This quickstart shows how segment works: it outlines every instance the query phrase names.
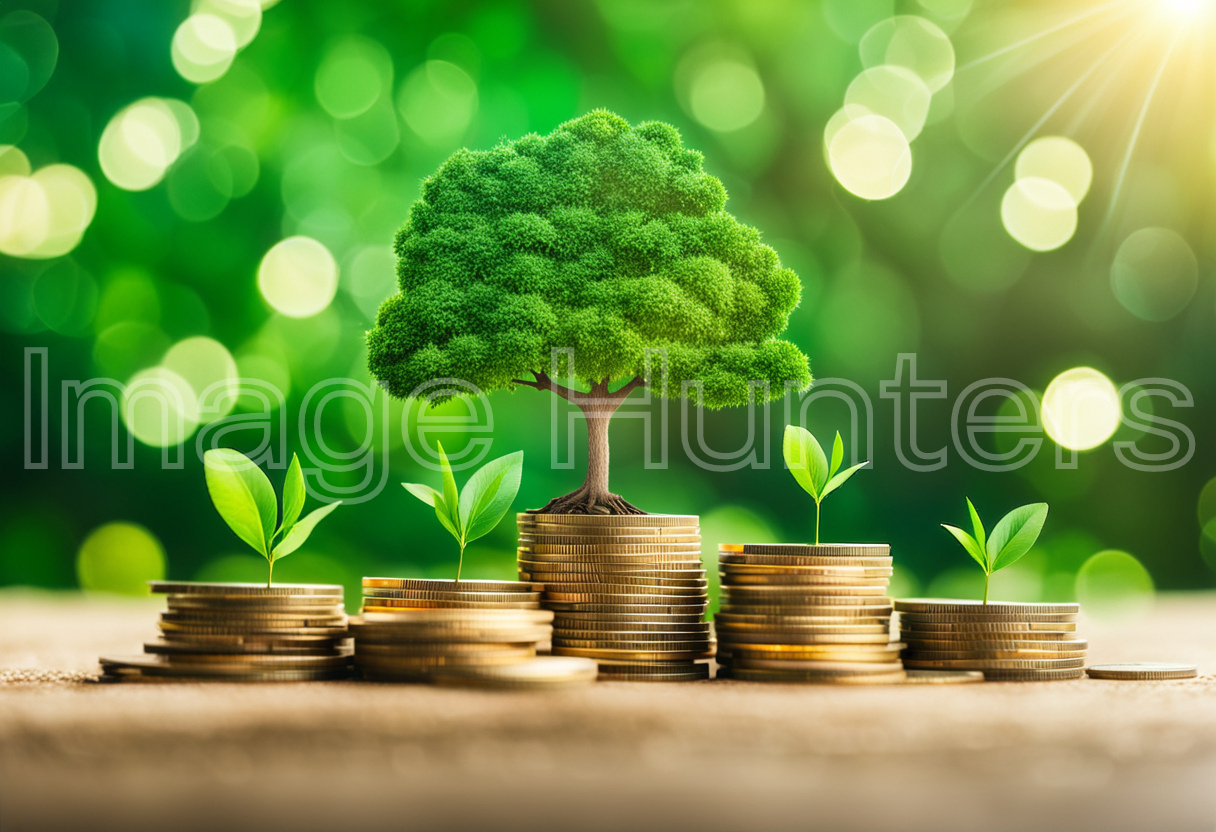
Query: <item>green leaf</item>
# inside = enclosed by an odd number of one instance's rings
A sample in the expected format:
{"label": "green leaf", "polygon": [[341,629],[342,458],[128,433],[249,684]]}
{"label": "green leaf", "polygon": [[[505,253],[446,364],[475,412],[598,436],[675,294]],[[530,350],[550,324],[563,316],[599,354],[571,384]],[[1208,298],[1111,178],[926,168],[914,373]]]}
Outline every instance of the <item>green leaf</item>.
{"label": "green leaf", "polygon": [[459,504],[459,494],[448,458],[442,447],[442,443],[437,443],[438,453],[440,459],[443,478],[443,502],[447,510],[449,521],[455,528],[454,534],[458,540],[463,540],[463,529],[458,508]]}
{"label": "green leaf", "polygon": [[343,501],[337,501],[312,511],[297,522],[273,551],[273,559],[276,560],[295,551],[304,544],[317,524],[340,505]]}
{"label": "green leaf", "polygon": [[958,527],[946,524],[942,524],[943,528],[952,534],[987,574],[989,572],[983,550],[979,547],[978,543],[970,534]]}
{"label": "green leaf", "polygon": [[1033,546],[1040,534],[1048,514],[1048,505],[1044,503],[1035,503],[1016,508],[1003,517],[993,530],[987,542],[987,551],[991,564],[991,571],[995,572],[1014,563],[1027,553]]}
{"label": "green leaf", "polygon": [[869,464],[867,461],[852,466],[838,473],[830,479],[824,487],[820,496],[820,501],[839,487],[850,478],[858,470]]}
{"label": "green leaf", "polygon": [[843,461],[843,444],[840,432],[838,430],[834,440],[828,480],[830,482],[840,468]]}
{"label": "green leaf", "polygon": [[783,438],[783,453],[787,466],[801,487],[809,493],[817,502],[822,499],[822,490],[828,479],[828,462],[820,444],[810,432],[800,426],[788,425]]}
{"label": "green leaf", "polygon": [[293,454],[293,458],[285,477],[282,499],[283,507],[283,515],[278,528],[275,534],[287,534],[295,524],[301,514],[306,498],[306,490],[304,484],[301,467],[297,455]]}
{"label": "green leaf", "polygon": [[211,449],[204,454],[205,476],[209,493],[218,512],[233,531],[244,541],[265,557],[269,557],[269,545],[274,536],[278,512],[277,501],[272,486],[264,473],[245,455],[232,449]]}
{"label": "green leaf", "polygon": [[466,544],[487,534],[500,522],[518,493],[522,472],[523,452],[519,451],[489,462],[469,478],[460,497],[459,513]]}
{"label": "green leaf", "polygon": [[981,552],[985,552],[987,547],[986,540],[986,533],[977,511],[969,498],[966,498],[968,508],[971,521],[973,526],[974,538]]}
{"label": "green leaf", "polygon": [[403,487],[410,493],[429,506],[434,506],[436,498],[442,503],[442,495],[435,489],[429,486],[423,484],[407,483],[402,483]]}

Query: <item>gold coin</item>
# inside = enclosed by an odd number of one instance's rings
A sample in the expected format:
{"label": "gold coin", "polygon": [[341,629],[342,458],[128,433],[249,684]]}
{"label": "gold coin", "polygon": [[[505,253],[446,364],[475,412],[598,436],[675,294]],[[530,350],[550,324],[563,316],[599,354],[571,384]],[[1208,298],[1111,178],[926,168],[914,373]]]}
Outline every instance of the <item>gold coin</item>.
{"label": "gold coin", "polygon": [[683,629],[652,631],[629,629],[597,630],[555,629],[552,636],[553,643],[582,640],[598,640],[652,642],[657,643],[683,641],[712,641],[715,637],[709,632]]}
{"label": "gold coin", "polygon": [[481,626],[492,624],[527,625],[546,624],[554,620],[552,611],[525,608],[517,609],[496,607],[485,609],[455,609],[395,610],[370,617],[354,617],[349,620],[353,632],[365,624],[376,623],[380,625],[407,625],[412,624],[434,626],[445,624],[463,625],[474,624]]}
{"label": "gold coin", "polygon": [[897,684],[906,681],[906,673],[902,671],[877,674],[843,674],[826,671],[786,671],[740,668],[732,668],[727,678],[739,681],[786,683],[810,683],[844,685]]}
{"label": "gold coin", "polygon": [[770,598],[757,601],[723,601],[722,610],[731,613],[758,615],[815,615],[819,609],[853,608],[861,610],[881,610],[883,615],[889,615],[892,611],[889,600],[881,597],[859,597],[843,595],[818,598],[807,597],[797,604],[777,604]]}
{"label": "gold coin", "polygon": [[626,544],[578,545],[520,544],[517,548],[517,553],[528,555],[560,555],[571,556],[594,555],[635,555],[640,556],[654,554],[681,554],[687,557],[693,555],[700,557],[701,547],[699,543],[672,543],[670,544]]}
{"label": "gold coin", "polygon": [[705,670],[668,672],[664,673],[624,673],[600,674],[599,681],[604,682],[688,682],[708,680],[709,672],[707,664],[695,664],[696,667],[705,667]]}
{"label": "gold coin", "polygon": [[490,592],[471,590],[436,591],[412,589],[366,588],[362,591],[364,600],[389,598],[396,599],[485,602],[496,603],[523,603],[539,601],[541,591]]}
{"label": "gold coin", "polygon": [[302,645],[283,644],[274,642],[266,643],[212,643],[178,642],[161,640],[144,643],[144,649],[147,654],[166,655],[193,654],[204,653],[213,655],[217,654],[248,655],[254,654],[271,655],[330,656],[346,650],[340,641],[329,640],[316,647],[315,641]]}
{"label": "gold coin", "polygon": [[351,634],[346,630],[336,635],[315,635],[310,633],[302,635],[291,635],[259,633],[216,633],[202,634],[186,632],[164,631],[160,637],[164,642],[174,644],[211,646],[215,645],[254,646],[272,647],[276,646],[293,647],[301,646],[319,648],[344,644],[350,639]]}
{"label": "gold coin", "polygon": [[1074,616],[1080,611],[1080,605],[1075,603],[996,602],[983,603],[979,601],[957,600],[946,601],[930,599],[899,599],[895,601],[896,611],[935,615],[1013,616],[1015,617],[1048,615],[1053,616],[1065,615]]}
{"label": "gold coin", "polygon": [[990,650],[1045,651],[1084,651],[1088,649],[1088,642],[1080,639],[1035,640],[1014,640],[1008,639],[998,640],[956,639],[950,640],[917,638],[906,634],[901,634],[901,640],[905,641],[910,649],[925,651]]}
{"label": "gold coin", "polygon": [[[791,586],[847,585],[878,586],[889,586],[889,575],[864,573],[836,575],[825,573],[791,574],[785,573],[769,574],[737,573],[722,571],[718,574],[721,585],[744,586],[758,585],[771,586],[778,585]],[[887,570],[872,570],[880,573]]]}
{"label": "gold coin", "polygon": [[557,525],[585,525],[598,527],[603,526],[643,526],[647,527],[698,526],[700,517],[695,515],[645,514],[622,515],[576,514],[557,514],[532,511],[517,514],[517,519],[521,524],[528,521],[539,523]]}
{"label": "gold coin", "polygon": [[671,579],[609,575],[596,575],[571,579],[568,575],[565,580],[545,582],[545,590],[551,592],[570,592],[593,591],[583,588],[607,585],[632,588],[636,587],[645,590],[677,591],[681,594],[706,591],[708,584],[707,579]]}
{"label": "gold coin", "polygon": [[376,589],[449,592],[457,591],[463,593],[471,592],[515,593],[522,592],[529,593],[541,591],[541,587],[529,582],[468,579],[459,582],[448,579],[414,579],[371,577],[364,577],[361,582],[364,589]]}
{"label": "gold coin", "polygon": [[841,632],[825,632],[813,634],[793,634],[777,632],[736,634],[718,630],[717,635],[719,645],[728,650],[737,645],[756,644],[782,644],[786,645],[807,644],[890,644],[890,635],[881,628],[863,628],[863,632],[852,630]]}
{"label": "gold coin", "polygon": [[416,645],[430,644],[441,645],[513,643],[517,644],[547,641],[551,636],[551,630],[547,627],[530,629],[514,629],[492,628],[488,630],[462,629],[439,629],[421,628],[389,632],[374,630],[359,633],[356,637],[357,645],[364,646],[371,644],[386,645]]}
{"label": "gold coin", "polygon": [[454,653],[430,655],[371,654],[360,652],[357,647],[354,657],[355,667],[382,670],[390,669],[410,671],[424,671],[432,668],[449,666],[490,665],[512,664],[536,655],[534,648],[519,648],[513,651],[499,650],[476,653]]}
{"label": "gold coin", "polygon": [[1170,680],[1194,678],[1198,675],[1198,667],[1191,665],[1148,662],[1108,664],[1090,666],[1087,671],[1090,678],[1108,680]]}
{"label": "gold coin", "polygon": [[983,682],[985,678],[984,673],[979,671],[924,670],[906,670],[907,677],[906,682],[910,684],[961,684]]}
{"label": "gold coin", "polygon": [[871,566],[848,561],[832,564],[818,564],[787,566],[778,566],[762,564],[740,563],[720,560],[718,566],[720,573],[735,576],[773,577],[778,579],[782,576],[813,576],[820,575],[833,576],[856,575],[862,577],[890,577],[893,573],[893,567],[888,563]]}
{"label": "gold coin", "polygon": [[808,557],[889,557],[891,547],[887,544],[720,544],[719,554],[729,554]]}
{"label": "gold coin", "polygon": [[553,655],[572,656],[594,659],[616,659],[649,660],[661,661],[679,659],[713,658],[714,650],[707,648],[701,648],[675,651],[643,649],[629,649],[621,650],[565,647],[554,645],[552,649]]}
{"label": "gold coin", "polygon": [[328,627],[343,626],[347,620],[345,614],[327,615],[303,615],[253,612],[249,611],[209,614],[194,610],[186,611],[166,611],[161,614],[161,621],[214,626],[231,626],[235,627],[254,626],[278,626],[301,627],[315,626]]}
{"label": "gold coin", "polygon": [[775,599],[788,600],[801,603],[803,599],[841,596],[877,598],[886,597],[886,587],[885,580],[881,586],[836,585],[805,586],[733,586],[725,585],[721,587],[723,598],[739,599],[744,601],[753,600],[771,604]]}
{"label": "gold coin", "polygon": [[239,635],[244,636],[259,635],[309,635],[334,637],[347,635],[347,626],[335,627],[293,627],[268,624],[232,625],[207,625],[166,621],[158,621],[158,627],[165,633],[176,633],[184,635]]}
{"label": "gold coin", "polygon": [[956,623],[990,624],[994,623],[1015,624],[1038,624],[1075,623],[1076,617],[1072,614],[978,615],[966,614],[944,614],[940,615],[900,611],[896,608],[900,615],[900,622],[907,622],[913,626],[921,624]]}
{"label": "gold coin", "polygon": [[1074,668],[1070,669],[1053,670],[1043,669],[1005,670],[984,670],[985,681],[1019,681],[1023,682],[1038,681],[1053,681],[1074,680],[1083,678],[1085,674],[1084,668]]}
{"label": "gold coin", "polygon": [[869,654],[842,650],[831,652],[818,652],[804,653],[791,650],[777,651],[746,651],[736,648],[723,655],[727,661],[742,666],[755,666],[745,664],[745,662],[755,660],[807,661],[825,661],[855,664],[898,664],[900,660],[898,651],[890,651]]}
{"label": "gold coin", "polygon": [[165,661],[172,665],[182,667],[191,667],[201,665],[226,665],[251,669],[293,669],[344,668],[350,665],[350,655],[346,653],[316,656],[302,655],[262,654],[198,653],[180,653],[171,655],[155,654],[148,654],[152,658]]}
{"label": "gold coin", "polygon": [[570,555],[520,552],[519,560],[538,565],[567,564],[575,563],[602,566],[619,566],[624,565],[654,569],[704,569],[701,560],[690,553],[667,553],[659,552],[647,554],[590,554]]}
{"label": "gold coin", "polygon": [[741,625],[717,622],[716,631],[730,638],[746,635],[765,636],[777,633],[796,635],[811,635],[829,633],[841,633],[860,632],[867,633],[890,633],[890,627],[882,620],[872,621],[863,619],[840,622],[830,622],[814,624],[790,625],[786,624],[774,625]]}
{"label": "gold coin", "polygon": [[[621,564],[591,563],[577,561],[543,562],[520,560],[517,564],[520,572],[539,573],[551,573],[555,575],[604,574],[634,577],[648,577],[670,579],[706,579],[709,575],[697,560],[693,566],[643,563],[625,563]],[[577,580],[577,578],[559,578],[555,580]]]}
{"label": "gold coin", "polygon": [[546,585],[545,598],[553,600],[570,600],[562,596],[609,593],[614,594],[671,595],[706,598],[707,585],[696,586],[651,585],[639,583],[627,583],[605,576],[602,580],[579,583],[551,583]]}
{"label": "gold coin", "polygon": [[166,600],[168,608],[222,610],[233,609],[276,610],[280,609],[309,611],[342,608],[344,599],[342,595],[286,595],[264,596],[248,595],[242,596],[193,595],[169,594]]}
{"label": "gold coin", "polygon": [[767,571],[778,573],[789,570],[797,570],[813,568],[891,568],[893,564],[892,557],[799,557],[795,556],[719,553],[719,568],[756,573]]}
{"label": "gold coin", "polygon": [[580,612],[614,614],[644,614],[695,615],[699,618],[707,607],[707,603],[685,604],[657,603],[653,604],[633,603],[564,603],[550,603],[546,606],[555,611],[568,612]]}
{"label": "gold coin", "polygon": [[522,534],[518,538],[517,545],[521,547],[548,546],[608,546],[613,547],[637,545],[662,545],[701,546],[700,535],[665,535],[661,536],[649,535],[568,535]]}
{"label": "gold coin", "polygon": [[707,602],[706,593],[699,591],[693,594],[650,594],[639,592],[614,592],[612,585],[602,585],[599,592],[567,593],[547,592],[545,596],[546,606],[557,609],[561,605],[575,603],[664,605],[673,606],[704,606]]}
{"label": "gold coin", "polygon": [[857,608],[843,607],[823,615],[797,616],[773,615],[754,615],[718,612],[715,616],[716,623],[747,629],[753,627],[768,628],[776,628],[811,625],[888,624],[890,615]]}
{"label": "gold coin", "polygon": [[418,657],[464,655],[494,655],[499,654],[520,655],[526,653],[535,653],[535,642],[407,642],[377,643],[360,640],[356,642],[355,656],[385,656]]}
{"label": "gold coin", "polygon": [[926,660],[910,659],[905,656],[904,663],[908,668],[938,669],[999,670],[1043,669],[1063,669],[1082,668],[1085,663],[1084,658],[1052,659],[958,659]]}
{"label": "gold coin", "polygon": [[676,642],[634,641],[599,639],[563,639],[553,638],[552,648],[592,649],[612,651],[640,651],[647,652],[712,654],[714,647],[712,640],[704,638],[696,641]]}
{"label": "gold coin", "polygon": [[904,651],[904,658],[910,661],[961,660],[994,660],[1017,659],[1037,660],[1042,659],[1084,659],[1087,654],[1085,650],[979,650],[928,651],[910,648]]}
{"label": "gold coin", "polygon": [[596,662],[577,660],[571,657],[542,656],[505,666],[474,668],[445,668],[435,674],[435,680],[441,684],[479,686],[512,689],[551,689],[584,684],[595,681],[599,672]]}
{"label": "gold coin", "polygon": [[444,609],[459,610],[539,610],[539,602],[489,602],[454,600],[402,599],[366,598],[362,608],[363,615],[412,610],[420,611]]}
{"label": "gold coin", "polygon": [[759,658],[748,656],[734,655],[732,665],[733,669],[759,669],[793,671],[829,671],[860,675],[874,673],[891,673],[903,671],[903,666],[898,660],[885,662],[857,662],[794,658]]}
{"label": "gold coin", "polygon": [[639,612],[617,612],[559,611],[555,613],[554,626],[596,626],[600,624],[615,626],[626,622],[631,626],[642,624],[682,625],[705,623],[701,612],[677,613],[655,612],[648,608]]}
{"label": "gold coin", "polygon": [[339,585],[311,584],[276,584],[268,585],[256,583],[196,582],[148,581],[150,592],[159,594],[241,596],[323,595],[340,596],[344,595],[344,588]]}
{"label": "gold coin", "polygon": [[149,676],[176,677],[218,678],[244,680],[296,681],[343,678],[349,675],[349,668],[345,662],[338,667],[290,668],[278,670],[271,668],[261,669],[245,664],[210,663],[182,664],[157,656],[142,655],[138,656],[117,658],[101,657],[100,662],[103,672],[110,675],[136,674]]}
{"label": "gold coin", "polygon": [[969,623],[965,622],[941,623],[910,622],[902,618],[901,613],[900,629],[905,632],[922,634],[926,637],[937,638],[970,638],[981,637],[985,634],[991,634],[995,637],[1006,637],[1023,639],[1075,638],[1076,622],[1052,622],[1048,623],[1032,622]]}

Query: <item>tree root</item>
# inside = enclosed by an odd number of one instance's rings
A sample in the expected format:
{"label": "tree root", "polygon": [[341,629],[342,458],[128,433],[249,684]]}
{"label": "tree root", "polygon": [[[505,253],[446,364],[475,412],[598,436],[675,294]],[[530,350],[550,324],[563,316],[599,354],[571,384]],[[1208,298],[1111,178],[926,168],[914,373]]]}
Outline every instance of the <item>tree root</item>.
{"label": "tree root", "polygon": [[599,515],[638,515],[648,513],[630,504],[618,495],[609,493],[594,493],[584,485],[573,492],[553,499],[534,513],[545,514]]}

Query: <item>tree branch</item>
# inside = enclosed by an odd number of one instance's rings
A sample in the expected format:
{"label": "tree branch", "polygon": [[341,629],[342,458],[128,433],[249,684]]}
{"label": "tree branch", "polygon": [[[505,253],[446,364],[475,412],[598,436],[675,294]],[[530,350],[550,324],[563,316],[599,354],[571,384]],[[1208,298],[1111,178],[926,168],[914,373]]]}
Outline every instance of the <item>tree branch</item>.
{"label": "tree branch", "polygon": [[645,380],[640,376],[636,376],[616,391],[610,395],[614,398],[626,398],[633,390],[646,385]]}

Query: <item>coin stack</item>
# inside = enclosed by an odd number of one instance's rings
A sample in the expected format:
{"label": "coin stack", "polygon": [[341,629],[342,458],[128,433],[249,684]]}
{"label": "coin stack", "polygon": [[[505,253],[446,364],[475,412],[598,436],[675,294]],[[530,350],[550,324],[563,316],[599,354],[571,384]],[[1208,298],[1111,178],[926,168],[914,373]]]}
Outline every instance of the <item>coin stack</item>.
{"label": "coin stack", "polygon": [[150,582],[151,592],[167,595],[167,608],[160,618],[160,639],[144,644],[145,654],[132,658],[100,658],[104,680],[155,680],[174,677],[194,680],[207,679],[234,681],[304,681],[346,678],[350,673],[350,647],[341,585]]}
{"label": "coin stack", "polygon": [[619,681],[691,681],[709,678],[708,662],[715,649],[711,625],[703,620],[708,601],[706,574],[701,562],[698,516],[664,515],[569,515],[528,512],[517,515],[519,532],[518,563],[520,579],[544,586],[543,606],[554,611],[552,654],[588,658],[599,662],[599,679]]}
{"label": "coin stack", "polygon": [[888,544],[723,544],[719,548],[721,607],[715,619],[718,640],[719,677],[751,681],[808,682],[843,684],[872,684],[902,682],[907,678],[899,655],[901,644],[893,643],[890,635],[891,601],[885,596],[893,567]]}
{"label": "coin stack", "polygon": [[1076,635],[1076,620],[1080,605],[1073,603],[1054,604],[911,599],[896,601],[901,639],[906,645],[902,658],[908,669],[954,669],[982,671],[987,681],[1044,681],[1082,678],[1088,643]]}
{"label": "coin stack", "polygon": [[554,687],[594,679],[594,664],[549,663],[536,658],[537,644],[549,640],[553,613],[540,609],[540,588],[528,582],[470,580],[463,581],[383,578],[363,578],[363,615],[351,621],[350,629],[355,638],[355,664],[365,678],[384,681],[438,681],[508,687]]}

